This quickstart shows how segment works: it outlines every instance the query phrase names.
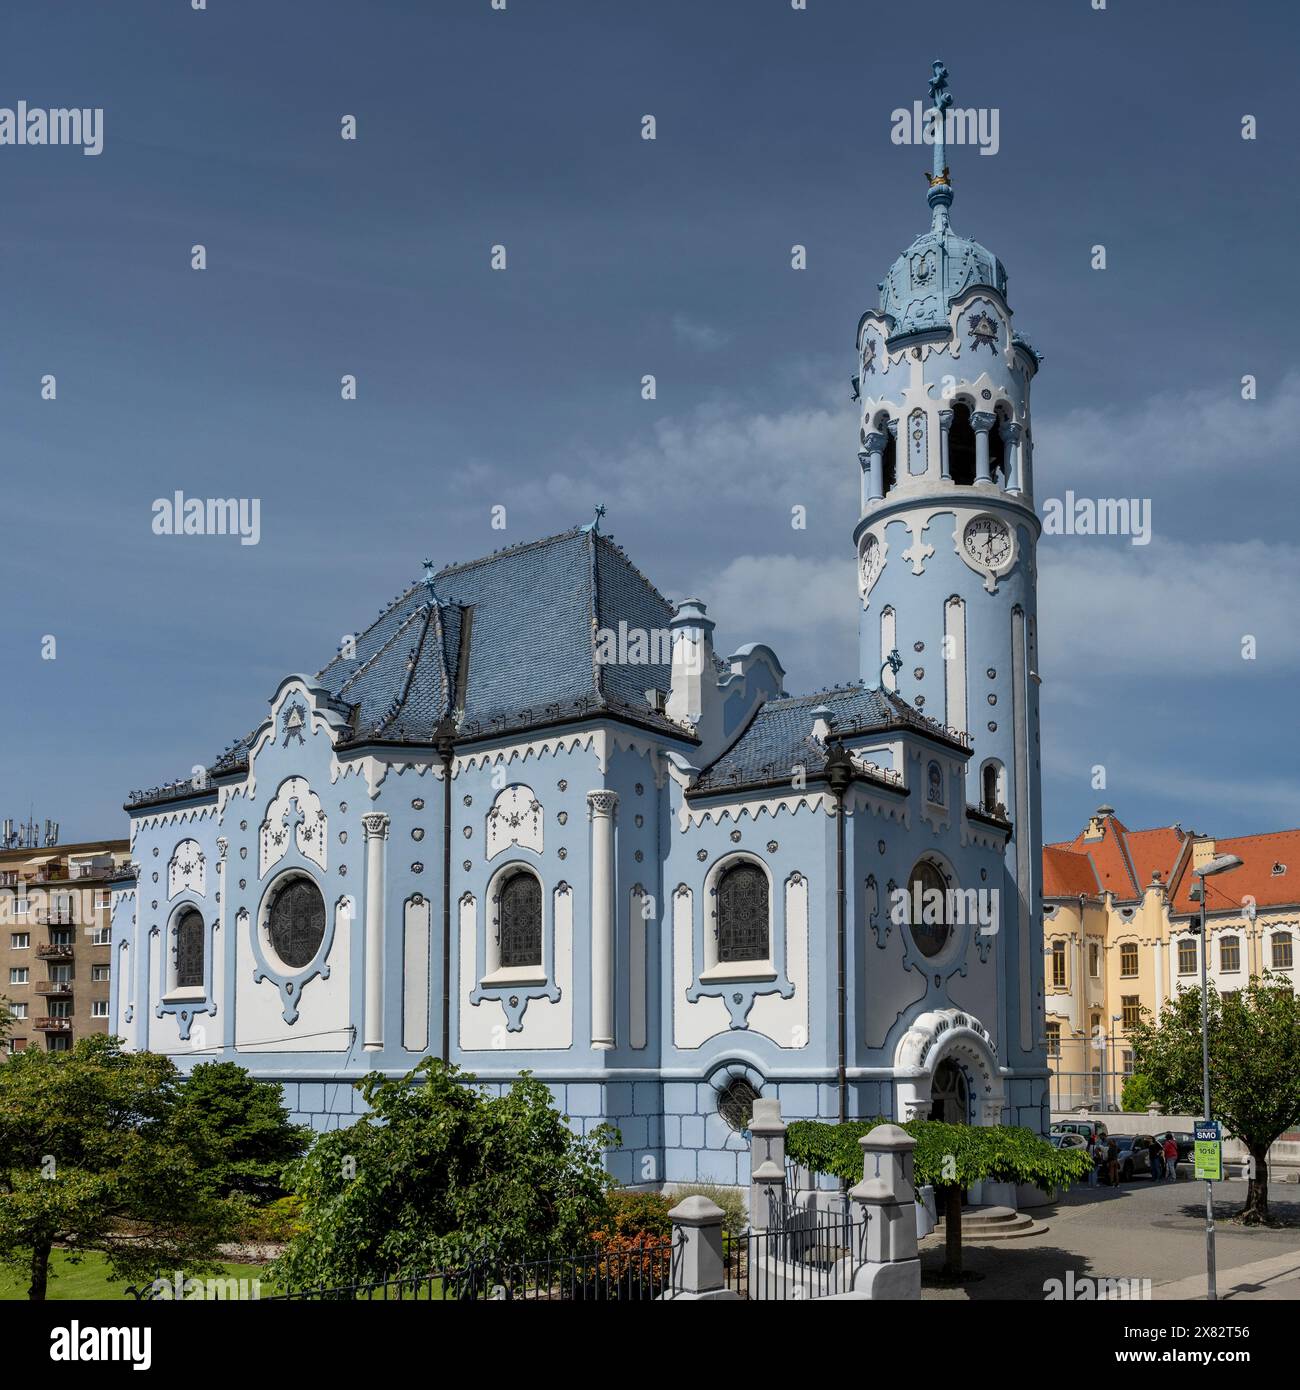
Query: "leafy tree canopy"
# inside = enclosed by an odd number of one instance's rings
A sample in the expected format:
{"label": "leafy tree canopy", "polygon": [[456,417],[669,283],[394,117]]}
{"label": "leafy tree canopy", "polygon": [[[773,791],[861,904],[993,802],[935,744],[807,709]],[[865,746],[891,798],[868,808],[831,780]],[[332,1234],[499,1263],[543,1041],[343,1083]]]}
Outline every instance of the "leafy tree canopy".
{"label": "leafy tree canopy", "polygon": [[[1246,1146],[1255,1164],[1243,1216],[1249,1223],[1267,1219],[1267,1151],[1274,1140],[1300,1123],[1300,1000],[1286,980],[1267,974],[1252,978],[1244,989],[1221,996],[1211,983],[1206,994],[1212,1112]],[[1167,1000],[1158,1018],[1144,1017],[1130,1035],[1137,1068],[1147,1077],[1156,1100],[1167,1113],[1199,1115],[1203,1106],[1201,1002],[1200,988],[1190,988]]]}
{"label": "leafy tree canopy", "polygon": [[319,1135],[309,1154],[286,1173],[286,1184],[301,1200],[302,1230],[277,1264],[276,1275],[287,1287],[328,1286],[373,1282],[457,1264],[484,1246],[509,1259],[527,1259],[585,1244],[604,1213],[611,1180],[603,1168],[602,1151],[619,1140],[616,1131],[603,1125],[586,1137],[576,1135],[554,1107],[549,1089],[526,1072],[500,1097],[472,1084],[472,1075],[431,1056],[400,1080],[373,1073],[359,1083],[371,1110],[348,1128]]}
{"label": "leafy tree canopy", "polygon": [[199,1158],[173,1130],[179,1075],[170,1060],[151,1053],[124,1053],[120,1039],[96,1035],[80,1040],[70,1052],[57,1053],[31,1048],[0,1064],[0,1260],[31,1271],[30,1297],[45,1298],[51,1248],[58,1242],[74,1253],[94,1248],[107,1254],[110,1278],[146,1282],[160,1271],[216,1269],[219,1243],[233,1228],[235,1213],[211,1195]]}

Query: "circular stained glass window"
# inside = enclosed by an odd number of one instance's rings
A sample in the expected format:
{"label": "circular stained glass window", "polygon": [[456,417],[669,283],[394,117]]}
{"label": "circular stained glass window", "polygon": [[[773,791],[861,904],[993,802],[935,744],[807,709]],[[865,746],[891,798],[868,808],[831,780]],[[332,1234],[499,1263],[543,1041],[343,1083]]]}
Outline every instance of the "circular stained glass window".
{"label": "circular stained glass window", "polygon": [[911,935],[918,949],[927,958],[938,954],[947,942],[951,933],[951,925],[948,919],[946,883],[942,874],[933,863],[923,860],[915,864],[909,879],[909,906]]}
{"label": "circular stained glass window", "polygon": [[271,946],[282,963],[293,970],[309,965],[319,950],[325,935],[325,902],[316,884],[305,878],[293,878],[275,894],[269,913],[269,930]]}
{"label": "circular stained glass window", "polygon": [[732,1078],[727,1086],[718,1093],[717,1111],[731,1129],[738,1132],[747,1129],[751,1123],[754,1103],[759,1094],[745,1077]]}

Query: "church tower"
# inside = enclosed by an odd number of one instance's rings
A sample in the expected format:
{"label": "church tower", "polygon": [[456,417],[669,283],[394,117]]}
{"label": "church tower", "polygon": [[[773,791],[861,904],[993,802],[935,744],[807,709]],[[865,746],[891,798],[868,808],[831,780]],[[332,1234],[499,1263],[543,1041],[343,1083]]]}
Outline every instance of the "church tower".
{"label": "church tower", "polygon": [[[930,225],[893,264],[880,286],[879,308],[863,314],[859,327],[861,516],[854,533],[859,562],[861,672],[864,684],[894,689],[928,716],[967,737],[973,749],[966,791],[968,803],[1010,823],[1000,917],[1002,976],[999,1028],[1003,1065],[1024,1068],[1042,1060],[1038,1021],[1042,1012],[1041,839],[1035,549],[1040,530],[1034,507],[1029,388],[1042,358],[1013,328],[1004,267],[989,250],[952,230],[953,186],[947,163],[944,127],[952,101],[943,64],[933,64],[927,138],[934,137],[928,196]],[[897,650],[903,661],[897,672],[887,658]]]}

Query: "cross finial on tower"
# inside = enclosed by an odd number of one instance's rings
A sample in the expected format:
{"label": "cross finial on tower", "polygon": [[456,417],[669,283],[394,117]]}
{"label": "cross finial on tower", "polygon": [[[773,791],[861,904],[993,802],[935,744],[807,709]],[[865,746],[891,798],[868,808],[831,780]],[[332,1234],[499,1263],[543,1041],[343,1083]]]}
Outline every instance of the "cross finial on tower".
{"label": "cross finial on tower", "polygon": [[434,588],[434,562],[430,559],[426,558],[423,562],[423,581],[427,588],[430,596],[434,602],[438,602],[438,597]]}
{"label": "cross finial on tower", "polygon": [[953,97],[948,88],[948,70],[940,59],[932,62],[932,74],[928,84],[931,106],[926,114],[931,124],[931,137],[934,149],[931,173],[926,176],[929,184],[928,202],[933,210],[933,230],[937,232],[946,230],[948,223],[947,209],[952,203],[952,186],[946,159],[945,125],[947,109],[953,105]]}

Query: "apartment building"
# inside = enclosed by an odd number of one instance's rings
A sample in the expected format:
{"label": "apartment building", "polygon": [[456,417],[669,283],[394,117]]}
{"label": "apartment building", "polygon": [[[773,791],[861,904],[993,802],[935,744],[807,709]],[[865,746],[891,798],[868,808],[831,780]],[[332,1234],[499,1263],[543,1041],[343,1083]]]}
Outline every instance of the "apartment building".
{"label": "apartment building", "polygon": [[0,849],[0,991],[15,1019],[7,1041],[10,1052],[38,1046],[52,1051],[69,1050],[78,1037],[109,1030],[111,943],[109,880],[130,855],[127,840],[106,840],[64,845]]}
{"label": "apartment building", "polygon": [[1300,829],[1220,839],[1171,826],[1132,832],[1119,820],[1111,806],[1101,806],[1074,840],[1043,847],[1046,1038],[1053,1110],[1084,1105],[1114,1110],[1120,1106],[1124,1078],[1135,1070],[1128,1034],[1143,1010],[1157,1015],[1167,999],[1200,983],[1199,903],[1192,895],[1195,868],[1217,855],[1232,854],[1243,860],[1241,867],[1207,881],[1207,976],[1220,993],[1237,989],[1266,971],[1295,984],[1295,948],[1300,929]]}

